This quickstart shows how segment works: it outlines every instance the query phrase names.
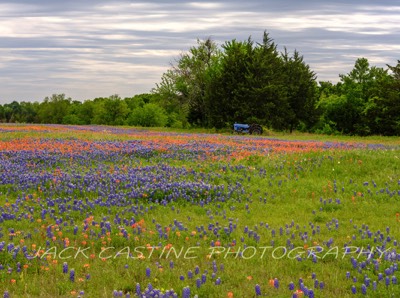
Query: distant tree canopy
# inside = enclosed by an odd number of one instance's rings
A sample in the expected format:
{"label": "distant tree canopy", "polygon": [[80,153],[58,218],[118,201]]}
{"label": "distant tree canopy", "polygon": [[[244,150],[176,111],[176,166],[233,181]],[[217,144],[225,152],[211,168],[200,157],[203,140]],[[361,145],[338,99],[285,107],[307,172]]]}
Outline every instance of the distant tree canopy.
{"label": "distant tree canopy", "polygon": [[[114,95],[107,97],[83,101],[85,102],[74,101],[63,94],[54,94],[50,97],[46,97],[43,102],[39,103],[23,102],[19,103],[14,101],[10,104],[0,105],[0,121],[11,123],[37,123],[60,124],[83,125],[93,124],[102,125],[132,125],[152,127],[161,126],[165,126],[169,117],[164,109],[156,103],[156,95],[152,94],[141,94],[128,98],[121,99],[118,95]],[[156,116],[150,119],[151,111],[155,111]],[[171,126],[178,125],[174,121],[175,118],[170,121]],[[146,118],[146,121],[140,120],[137,116]]]}
{"label": "distant tree canopy", "polygon": [[234,122],[257,123],[271,129],[291,131],[295,129],[303,131],[332,134],[368,135],[372,134],[389,135],[400,135],[400,59],[395,66],[387,65],[387,69],[371,66],[366,58],[357,59],[353,69],[347,75],[339,74],[340,81],[335,84],[328,82],[317,82],[315,74],[296,49],[291,55],[285,48],[283,53],[278,52],[277,46],[265,31],[261,43],[256,43],[249,37],[246,41],[229,40],[220,47],[209,38],[203,41],[197,39],[197,45],[181,55],[162,76],[160,81],[151,92],[122,99],[117,95],[92,99],[81,102],[68,98],[63,94],[55,94],[46,98],[41,102],[20,102],[14,101],[0,106],[0,122],[21,123],[53,123],[83,125],[92,124],[107,125],[166,126],[180,128],[190,127],[231,128]]}

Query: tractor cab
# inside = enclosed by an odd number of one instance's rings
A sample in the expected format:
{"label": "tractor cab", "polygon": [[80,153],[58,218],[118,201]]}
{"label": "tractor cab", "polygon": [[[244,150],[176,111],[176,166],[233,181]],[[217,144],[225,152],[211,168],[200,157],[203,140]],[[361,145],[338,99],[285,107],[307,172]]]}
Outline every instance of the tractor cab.
{"label": "tractor cab", "polygon": [[263,132],[262,126],[257,124],[244,124],[234,123],[234,133],[242,134],[245,133],[261,135]]}

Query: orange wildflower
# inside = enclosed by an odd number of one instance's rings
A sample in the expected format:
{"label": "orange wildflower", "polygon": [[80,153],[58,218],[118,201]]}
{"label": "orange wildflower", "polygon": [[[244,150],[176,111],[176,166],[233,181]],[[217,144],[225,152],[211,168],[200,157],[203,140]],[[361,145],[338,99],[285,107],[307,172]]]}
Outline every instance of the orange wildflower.
{"label": "orange wildflower", "polygon": [[304,295],[303,291],[298,289],[298,291],[297,289],[294,293],[298,296],[296,297],[303,297],[303,293]]}

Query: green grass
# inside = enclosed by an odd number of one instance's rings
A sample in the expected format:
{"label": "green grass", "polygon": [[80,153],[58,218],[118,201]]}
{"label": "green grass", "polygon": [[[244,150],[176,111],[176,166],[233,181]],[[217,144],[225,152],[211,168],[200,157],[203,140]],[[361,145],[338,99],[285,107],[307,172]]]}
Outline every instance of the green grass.
{"label": "green grass", "polygon": [[[300,277],[308,288],[314,288],[313,272],[325,285],[324,289],[315,289],[315,297],[347,297],[362,296],[360,288],[366,274],[371,280],[367,297],[400,297],[400,286],[391,284],[387,288],[381,280],[376,291],[372,291],[372,281],[377,281],[378,275],[395,263],[380,257],[378,271],[371,263],[359,272],[353,268],[349,259],[359,254],[343,255],[343,245],[376,248],[381,242],[374,242],[378,231],[391,238],[386,248],[397,248],[393,243],[394,239],[400,240],[400,223],[396,214],[400,212],[400,151],[396,149],[355,149],[307,153],[277,154],[266,157],[255,156],[239,161],[205,161],[152,158],[122,158],[117,162],[106,161],[99,163],[92,161],[91,166],[106,170],[108,166],[120,167],[129,162],[129,169],[160,164],[189,168],[198,173],[203,172],[213,184],[225,186],[221,196],[227,196],[229,186],[243,189],[223,202],[216,193],[205,194],[190,203],[182,199],[163,206],[143,198],[137,199],[141,208],[134,212],[128,207],[97,207],[93,209],[70,211],[62,215],[58,206],[45,207],[59,215],[73,220],[75,224],[61,227],[62,237],[69,237],[72,247],[91,247],[86,251],[77,255],[68,250],[64,255],[72,257],[64,260],[59,254],[64,247],[57,240],[49,245],[58,249],[46,252],[49,259],[35,259],[28,262],[20,255],[15,259],[7,250],[0,251],[0,263],[4,268],[0,273],[0,294],[7,290],[14,297],[77,297],[82,289],[85,293],[82,297],[112,297],[114,289],[134,294],[137,282],[144,289],[149,282],[157,289],[174,289],[180,296],[184,287],[190,286],[192,297],[196,294],[200,297],[227,297],[227,292],[233,292],[235,297],[255,297],[255,284],[260,284],[263,295],[269,297],[291,297],[293,291],[288,290],[289,283],[294,282],[297,290]],[[40,193],[34,189],[8,193],[12,185],[0,185],[0,211],[19,214],[33,207],[33,219],[22,216],[19,220],[4,220],[1,224],[1,241],[31,248],[32,244],[45,247],[47,225],[54,225],[54,219],[40,220],[40,204],[45,206],[46,199],[95,200],[99,195],[94,192],[53,192],[49,183]],[[145,222],[146,232],[139,235],[130,230],[131,236],[129,240],[119,235],[118,224],[113,224],[112,233],[101,240],[94,235],[101,231],[101,227],[91,226],[86,239],[82,233],[84,221],[90,213],[98,223],[105,216],[112,222],[116,215],[124,219],[134,218]],[[18,132],[1,134],[1,141],[17,138],[36,138],[108,140],[131,140],[129,135],[79,133],[73,132]],[[278,139],[379,143],[389,145],[400,145],[397,138],[371,137],[367,138],[333,137],[317,135],[297,134],[289,135],[273,134]],[[288,239],[301,254],[309,247],[320,245],[324,248],[315,264],[311,257],[300,261],[287,253],[282,254],[282,247],[287,247]],[[151,252],[144,248],[147,244],[156,245],[160,243],[164,246],[170,243],[179,251],[185,252],[180,256],[162,254],[162,249]],[[185,230],[170,232],[168,239],[159,239],[156,228],[172,225],[175,219],[183,224]],[[65,161],[56,165],[62,170],[85,173],[85,165],[75,164],[73,160],[68,167]],[[76,271],[75,283],[69,280],[69,275],[61,273],[63,261]],[[33,199],[21,203],[18,208],[12,206],[22,194],[42,198],[40,203]],[[145,259],[127,258],[127,252],[133,253],[135,248],[144,253]],[[221,241],[221,254],[212,254],[211,242]],[[195,280],[204,273],[208,281],[197,290]],[[114,247],[108,251],[109,259],[103,260],[99,257],[102,247]],[[208,228],[209,224],[221,228],[220,237],[216,237]],[[189,280],[186,273],[194,269],[200,267],[200,274]],[[235,250],[244,252],[244,257],[239,257],[230,250],[232,241],[236,241]],[[202,206],[199,200],[212,196],[215,200],[211,203]],[[269,281],[275,278],[279,279],[279,289],[270,286]],[[259,235],[259,241],[244,232],[245,228]],[[19,272],[15,270],[17,261],[28,266]],[[206,237],[200,237],[197,228],[201,226],[207,231]],[[356,283],[345,278],[348,271],[357,279]],[[237,225],[231,233],[225,233],[222,228]],[[351,285],[356,285],[358,295],[351,294]],[[80,226],[78,235],[72,234],[74,225]],[[12,228],[19,233],[11,238],[8,231]],[[146,268],[152,269],[150,279],[145,274]],[[213,260],[218,268],[213,279]],[[366,233],[366,224],[372,233],[371,239]],[[215,285],[216,277],[221,278],[221,285]],[[191,246],[194,252],[183,257]],[[331,250],[325,244],[332,238]],[[55,169],[50,167],[44,170],[50,174]],[[195,176],[188,175],[187,180],[196,180]],[[360,256],[358,262],[366,261],[366,257]],[[174,268],[170,269],[170,261],[174,261]],[[180,274],[185,276],[184,282],[179,279]],[[120,257],[114,257],[117,252],[123,253]],[[87,258],[86,252],[95,256]],[[393,275],[400,277],[397,270]],[[6,272],[9,266],[13,272]]]}

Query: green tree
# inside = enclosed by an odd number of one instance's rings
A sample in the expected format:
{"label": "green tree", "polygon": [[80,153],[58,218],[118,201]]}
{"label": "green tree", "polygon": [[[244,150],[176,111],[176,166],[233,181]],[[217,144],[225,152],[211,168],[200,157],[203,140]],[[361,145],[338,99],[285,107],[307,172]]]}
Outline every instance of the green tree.
{"label": "green tree", "polygon": [[107,98],[98,98],[94,100],[93,110],[94,116],[92,120],[93,124],[116,125],[123,125],[130,111],[126,102],[117,95],[113,95]]}
{"label": "green tree", "polygon": [[107,98],[104,102],[104,111],[103,118],[104,118],[107,125],[123,125],[126,119],[126,117],[129,113],[129,109],[128,106],[125,101],[121,100],[121,99],[118,95],[114,95]]}
{"label": "green tree", "polygon": [[62,123],[65,124],[76,125],[80,125],[85,124],[83,120],[83,119],[80,118],[82,102],[74,100],[75,101],[72,101],[70,106],[69,109],[68,114],[66,114],[63,118]]}
{"label": "green tree", "polygon": [[238,42],[234,40],[223,45],[223,52],[221,56],[220,71],[213,81],[212,94],[212,99],[210,103],[211,116],[213,126],[218,127],[230,126],[235,122],[239,122],[250,123],[255,122],[266,125],[273,128],[282,129],[286,127],[287,120],[290,109],[283,74],[283,62],[276,49],[275,43],[271,40],[266,32],[264,31],[263,42],[255,45],[251,38],[243,42]]}
{"label": "green tree", "polygon": [[305,123],[310,128],[317,120],[317,114],[315,108],[317,97],[317,92],[316,75],[304,61],[302,56],[300,56],[299,52],[295,50],[293,56],[289,57],[288,53],[285,48],[283,55],[284,66],[283,70],[287,95],[287,99],[290,107],[290,109],[286,115],[286,120],[290,130],[290,132],[301,122]]}
{"label": "green tree", "polygon": [[157,95],[149,93],[142,93],[144,94],[139,94],[129,98],[124,98],[124,100],[131,111],[139,107],[143,107],[146,104],[151,102],[155,102],[156,100]]}
{"label": "green tree", "polygon": [[94,109],[95,111],[95,105],[93,101],[91,100],[85,100],[81,105],[77,105],[77,109],[76,114],[79,118],[82,124],[86,125],[93,124],[94,124],[94,120],[95,114]]}
{"label": "green tree", "polygon": [[4,105],[4,111],[6,119],[6,122],[11,123],[18,122],[18,119],[20,115],[21,109],[20,105],[17,101],[13,101],[13,102]]}
{"label": "green tree", "polygon": [[21,102],[20,105],[21,111],[19,119],[19,122],[26,123],[37,123],[38,121],[38,117],[39,103],[37,102]]}
{"label": "green tree", "polygon": [[181,115],[188,118],[189,122],[196,125],[206,126],[208,122],[208,96],[211,90],[209,89],[213,68],[217,67],[219,51],[215,43],[209,38],[204,41],[197,40],[197,47],[190,48],[189,52],[182,55],[175,65],[163,75],[161,81],[156,87],[153,92],[159,95],[159,104],[164,107],[169,114],[174,114],[183,121],[182,117],[178,117]]}
{"label": "green tree", "polygon": [[195,124],[203,126],[207,126],[209,122],[209,110],[208,112],[210,93],[214,91],[210,89],[210,84],[219,62],[219,57],[220,53],[215,42],[214,42],[209,38],[204,41],[198,41],[198,46],[190,49],[190,55],[184,55],[180,61],[179,67],[182,71],[182,82],[179,82],[186,86],[186,94],[189,105],[189,114],[188,116],[189,122]]}
{"label": "green tree", "polygon": [[[399,60],[397,66],[392,66],[388,65],[388,70],[376,68],[372,70],[375,80],[375,84],[371,88],[373,91],[365,106],[364,113],[365,115],[372,133],[384,135],[400,135],[400,64]],[[391,74],[388,73],[390,70]]]}
{"label": "green tree", "polygon": [[347,96],[343,94],[343,95],[332,94],[328,96],[322,95],[317,105],[323,112],[321,117],[320,124],[320,129],[325,129],[324,133],[333,132],[337,131],[342,133],[349,134],[354,133],[354,125],[358,123],[353,120],[358,118],[361,112],[360,108],[353,102],[348,100]]}
{"label": "green tree", "polygon": [[210,116],[210,124],[218,129],[232,124],[236,121],[244,121],[249,117],[248,109],[249,95],[247,91],[247,85],[246,78],[248,75],[248,67],[251,61],[250,60],[252,49],[252,40],[241,42],[233,40],[222,45],[223,51],[220,64],[221,69],[219,74],[215,77],[211,88],[214,92],[210,96],[209,104]]}
{"label": "green tree", "polygon": [[[294,57],[281,57],[274,42],[269,38],[268,33],[264,32],[262,43],[255,44],[250,37],[245,41],[227,41],[219,50],[215,43],[209,39],[202,41],[197,40],[197,46],[191,48],[187,54],[183,54],[174,66],[163,75],[161,82],[154,91],[158,96],[160,105],[164,107],[171,116],[186,114],[190,124],[220,128],[230,126],[235,122],[256,122],[277,129],[294,128],[300,121],[311,122],[314,107],[316,90],[315,75],[304,62],[302,58],[296,50]],[[186,107],[189,111],[183,114]]]}
{"label": "green tree", "polygon": [[5,112],[5,108],[1,105],[0,106],[0,122],[6,122]]}
{"label": "green tree", "polygon": [[250,113],[246,122],[256,122],[277,129],[285,129],[288,117],[291,112],[287,96],[284,73],[284,66],[282,58],[277,50],[277,46],[269,36],[268,32],[264,32],[262,43],[258,44],[253,51],[249,73],[247,77],[248,81],[248,85],[246,93],[249,94],[248,109]]}
{"label": "green tree", "polygon": [[183,114],[186,118],[188,114],[188,104],[186,99],[183,95],[182,91],[180,91],[180,87],[178,83],[179,75],[177,71],[173,69],[169,69],[162,75],[161,80],[152,91],[156,98],[156,102],[161,106],[169,113],[175,112]]}
{"label": "green tree", "polygon": [[[324,125],[346,134],[356,134],[360,135],[377,134],[390,135],[395,134],[399,134],[399,114],[400,110],[399,101],[399,93],[396,89],[396,67],[391,67],[387,70],[378,67],[370,66],[367,58],[361,58],[356,60],[353,70],[346,75],[340,75],[341,82],[335,85],[325,83],[320,86],[320,96],[318,107],[322,112],[320,127]],[[387,72],[392,69],[393,76]]]}
{"label": "green tree", "polygon": [[357,134],[366,135],[371,133],[364,111],[369,98],[370,97],[374,79],[373,72],[366,58],[359,58],[356,61],[353,69],[346,75],[339,75],[341,81],[338,85],[334,92],[327,96],[323,93],[319,101],[318,106],[323,110],[322,121],[334,127],[339,131],[346,134]]}
{"label": "green tree", "polygon": [[99,97],[101,98],[97,98],[93,99],[91,106],[93,114],[92,121],[91,119],[91,124],[101,125],[105,125],[107,124],[106,119],[107,118],[103,116],[108,112],[105,110],[104,103],[107,99],[108,98]]}
{"label": "green tree", "polygon": [[126,121],[128,125],[148,127],[164,127],[167,123],[168,117],[164,109],[156,104],[152,103],[148,103],[142,107],[138,107],[133,110]]}
{"label": "green tree", "polygon": [[68,114],[71,103],[71,98],[66,98],[64,94],[53,94],[50,98],[46,97],[43,102],[39,104],[38,111],[38,120],[42,123],[57,124],[61,124],[63,120],[64,116]]}

